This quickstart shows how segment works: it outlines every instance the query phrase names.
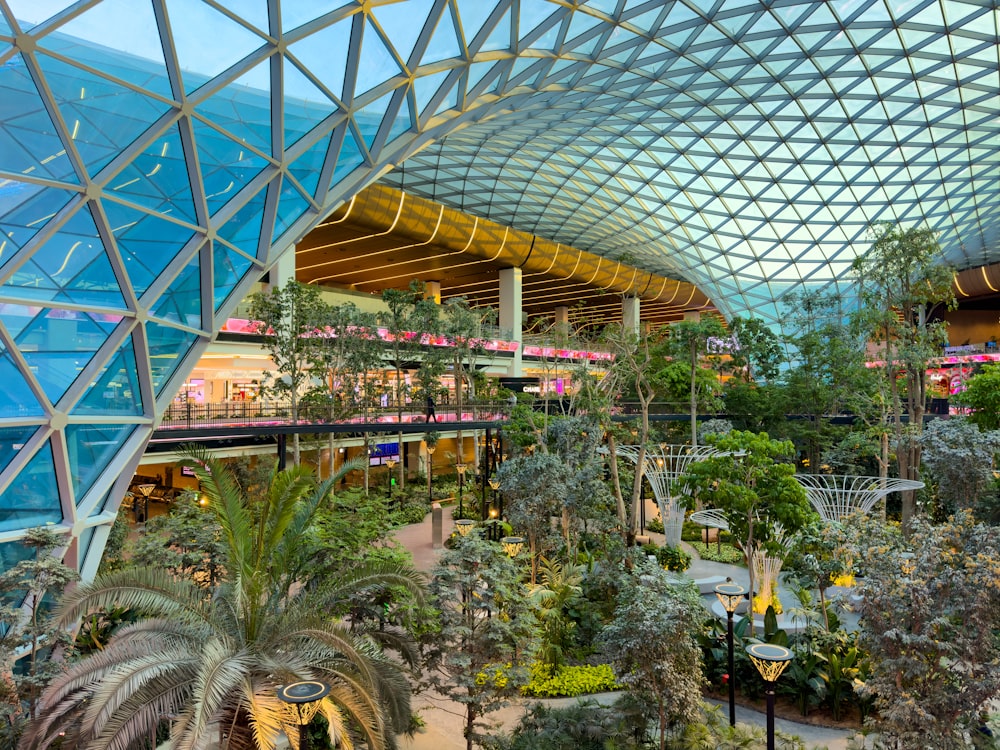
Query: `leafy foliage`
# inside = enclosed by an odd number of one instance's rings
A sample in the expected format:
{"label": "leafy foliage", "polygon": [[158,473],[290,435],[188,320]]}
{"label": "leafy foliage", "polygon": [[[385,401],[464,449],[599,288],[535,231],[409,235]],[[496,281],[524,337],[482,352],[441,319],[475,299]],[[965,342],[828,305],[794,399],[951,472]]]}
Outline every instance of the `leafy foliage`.
{"label": "leafy foliage", "polygon": [[606,664],[592,665],[571,665],[565,664],[555,667],[540,661],[532,664],[530,670],[530,681],[521,688],[521,693],[526,696],[539,698],[570,697],[617,690],[620,686],[610,665]]}

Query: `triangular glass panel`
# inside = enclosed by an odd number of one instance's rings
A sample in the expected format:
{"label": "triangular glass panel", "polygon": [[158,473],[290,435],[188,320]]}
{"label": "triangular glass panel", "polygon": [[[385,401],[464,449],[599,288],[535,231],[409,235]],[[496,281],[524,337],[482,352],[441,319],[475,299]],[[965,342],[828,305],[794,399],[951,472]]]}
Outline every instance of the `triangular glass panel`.
{"label": "triangular glass panel", "polygon": [[383,119],[392,117],[394,113],[387,112],[393,101],[394,91],[379,98],[354,115],[363,139],[364,138],[366,147],[370,150],[382,124]]}
{"label": "triangular glass panel", "polygon": [[458,58],[462,56],[462,46],[456,34],[456,24],[449,9],[451,5],[446,5],[447,11],[443,12],[420,59],[420,66],[448,59]]}
{"label": "triangular glass panel", "polygon": [[256,257],[261,239],[261,230],[266,199],[266,185],[249,200],[221,227],[217,231],[218,236],[249,255]]}
{"label": "triangular glass panel", "polygon": [[141,416],[143,412],[142,402],[137,373],[136,360],[132,338],[128,337],[117,353],[99,374],[81,399],[73,408],[73,414],[82,414],[117,416]]}
{"label": "triangular glass panel", "polygon": [[129,0],[103,0],[59,27],[58,32],[39,38],[39,47],[56,52],[104,73],[169,99],[173,98],[164,60],[162,45],[152,4],[137,4]]}
{"label": "triangular glass panel", "polygon": [[346,131],[336,164],[331,182],[331,190],[346,175],[362,164],[365,160],[364,154],[358,144],[352,130],[348,128]]}
{"label": "triangular glass panel", "polygon": [[411,61],[414,45],[427,24],[432,22],[430,15],[436,0],[411,0],[407,3],[405,13],[397,6],[382,6],[373,8],[372,14],[385,32],[400,60],[411,67],[415,67],[426,60]]}
{"label": "triangular glass panel", "polygon": [[[300,62],[305,70],[309,71],[325,87],[335,96],[343,99],[347,53],[350,46],[352,20],[348,19],[321,29],[288,46],[288,53]],[[331,50],[343,50],[343,54],[331,54]]]}
{"label": "triangular glass panel", "polygon": [[0,418],[17,418],[42,416],[44,411],[14,361],[2,343],[0,343]]}
{"label": "triangular glass panel", "polygon": [[338,110],[337,106],[319,89],[287,58],[283,58],[284,84],[284,146],[288,148],[325,119]]}
{"label": "triangular glass panel", "polygon": [[357,77],[354,83],[354,97],[356,98],[375,87],[403,73],[397,61],[382,39],[374,25],[366,24],[364,30],[359,56],[357,71]]}
{"label": "triangular glass panel", "polygon": [[267,153],[271,154],[271,108],[270,85],[270,60],[267,59],[196,106],[196,112],[207,120],[231,134],[233,138]]}
{"label": "triangular glass panel", "polygon": [[489,17],[496,9],[496,4],[485,2],[481,0],[457,0],[458,13],[466,45],[469,46],[474,38],[479,34]]}
{"label": "triangular glass panel", "polygon": [[[488,62],[475,62],[470,65],[468,71],[468,78],[467,91],[471,93],[484,78],[493,71],[494,67],[500,69],[497,63],[492,61]],[[577,61],[566,61],[567,65]]]}
{"label": "triangular glass panel", "polygon": [[168,213],[173,217],[193,223],[197,222],[183,147],[175,126],[154,141],[150,142],[136,158],[105,188],[105,192],[139,204],[156,212]]}
{"label": "triangular glass panel", "polygon": [[511,12],[508,8],[504,13],[492,31],[482,44],[474,52],[498,51],[511,49],[512,44],[511,35]]}
{"label": "triangular glass panel", "polygon": [[141,297],[153,282],[159,276],[181,248],[194,236],[194,232],[188,227],[164,220],[159,217],[105,198],[103,205],[130,282],[137,297]]}
{"label": "triangular glass panel", "polygon": [[[229,10],[234,15],[238,17],[243,21],[255,27],[262,34],[269,34],[268,0],[214,0],[217,4]],[[282,20],[283,26],[288,20],[287,15],[291,9],[282,6]],[[317,15],[311,6],[307,4],[310,19]],[[285,30],[295,27],[284,26]]]}
{"label": "triangular glass panel", "polygon": [[[272,243],[277,241],[310,207],[309,201],[299,191],[291,181],[281,180],[281,188],[275,220]],[[275,184],[272,182],[272,189]]]}
{"label": "triangular glass panel", "polygon": [[136,428],[135,424],[113,425],[109,424],[97,425],[87,425],[71,424],[66,426],[64,432],[71,470],[71,478],[75,498],[78,500],[84,497],[130,435]]}
{"label": "triangular glass panel", "polygon": [[201,252],[198,252],[166,289],[152,309],[152,314],[159,319],[177,323],[199,330],[202,326],[202,320],[200,260]]}
{"label": "triangular glass panel", "polygon": [[[3,63],[4,93],[0,100],[0,151],[4,156],[4,166],[7,171],[65,181],[77,184],[78,180],[53,123],[20,54],[16,54]],[[39,159],[39,155],[46,155],[44,159]],[[4,201],[0,197],[0,208]]]}
{"label": "triangular glass panel", "polygon": [[4,470],[18,452],[22,450],[30,438],[40,427],[32,425],[30,426],[20,426],[0,427],[0,471]]}
{"label": "triangular glass panel", "polygon": [[0,10],[0,35],[12,36],[13,32],[10,26],[7,22],[2,10]]}
{"label": "triangular glass panel", "polygon": [[237,285],[241,282],[253,265],[252,260],[219,242],[214,242],[211,249],[213,264],[213,309],[217,312]]}
{"label": "triangular glass panel", "polygon": [[63,519],[50,440],[44,444],[12,481],[0,497],[0,531],[30,528],[59,522]]}
{"label": "triangular glass panel", "polygon": [[82,569],[85,563],[86,558],[92,543],[97,526],[90,526],[83,529],[77,539],[77,570]]}
{"label": "triangular glass panel", "polygon": [[154,394],[157,396],[161,395],[161,391],[197,338],[196,334],[185,331],[148,319],[144,325],[145,336],[147,342]]}
{"label": "triangular glass panel", "polygon": [[36,247],[30,258],[18,268],[2,287],[4,292],[16,297],[33,299],[44,302],[71,303],[83,305],[125,309],[125,301],[92,216],[85,204],[54,234],[44,243]]}
{"label": "triangular glass panel", "polygon": [[75,197],[74,193],[45,187],[30,183],[21,183],[10,179],[0,193],[0,226],[3,230],[0,234],[0,260],[4,265],[14,258],[19,249],[47,225],[48,221]]}
{"label": "triangular glass panel", "polygon": [[184,89],[188,93],[196,89],[265,44],[265,40],[245,27],[205,3],[194,3],[187,0],[165,0],[172,17],[184,21],[172,24],[172,36],[184,83]]}
{"label": "triangular glass panel", "polygon": [[268,162],[245,146],[227,137],[205,124],[198,118],[192,118],[206,198],[210,215],[215,213],[241,190],[267,166]]}
{"label": "triangular glass panel", "polygon": [[53,0],[49,2],[38,2],[38,0],[9,0],[8,4],[13,19],[16,19],[24,30],[28,30],[54,16],[72,4],[71,0]]}
{"label": "triangular glass panel", "polygon": [[323,137],[295,159],[288,167],[289,171],[310,196],[315,197],[320,173],[325,162],[327,152],[329,148],[329,137]]}
{"label": "triangular glass panel", "polygon": [[[0,313],[0,317],[12,333],[15,343],[32,370],[45,394],[53,404],[57,403],[82,370],[88,364],[99,347],[103,345],[121,319],[120,315],[108,315],[55,308],[26,308],[20,305],[7,304]],[[15,316],[22,325],[27,317],[27,324],[14,336],[12,328]]]}

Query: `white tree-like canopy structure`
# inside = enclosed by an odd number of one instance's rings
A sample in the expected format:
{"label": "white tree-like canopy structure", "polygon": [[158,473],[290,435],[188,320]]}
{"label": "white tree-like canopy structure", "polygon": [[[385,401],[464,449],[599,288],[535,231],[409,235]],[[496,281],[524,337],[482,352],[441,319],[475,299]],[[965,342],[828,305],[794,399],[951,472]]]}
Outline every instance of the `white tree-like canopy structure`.
{"label": "white tree-like canopy structure", "polygon": [[[653,490],[664,526],[665,544],[677,547],[680,543],[685,510],[680,507],[672,491],[672,483],[685,473],[693,463],[723,453],[712,446],[693,446],[682,444],[663,444],[646,448],[640,474],[648,479]],[[638,467],[640,446],[636,445],[617,446],[617,453]]]}
{"label": "white tree-like canopy structure", "polygon": [[917,490],[925,486],[923,482],[898,478],[823,474],[796,474],[795,477],[806,490],[809,501],[825,521],[838,521],[854,513],[868,513],[891,492]]}

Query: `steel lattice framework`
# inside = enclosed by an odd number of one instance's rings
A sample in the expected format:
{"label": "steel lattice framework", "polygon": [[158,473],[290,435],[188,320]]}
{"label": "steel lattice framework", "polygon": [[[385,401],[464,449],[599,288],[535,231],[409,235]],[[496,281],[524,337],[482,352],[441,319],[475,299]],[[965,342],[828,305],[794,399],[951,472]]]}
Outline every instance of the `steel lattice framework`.
{"label": "steel lattice framework", "polygon": [[795,474],[795,479],[805,488],[809,501],[822,518],[827,521],[839,521],[854,513],[868,513],[891,492],[921,490],[925,485],[920,481],[886,477],[873,477],[845,475],[809,474]]}
{"label": "steel lattice framework", "polygon": [[405,189],[527,231],[697,284],[725,314],[750,311],[778,323],[781,293],[804,286],[836,285],[865,246],[865,229],[872,220],[926,221],[940,231],[947,258],[964,268],[996,260],[999,183],[998,9],[995,2],[948,0],[593,0],[576,3],[535,0],[346,0],[338,5],[294,0],[0,0],[0,551],[4,567],[28,552],[15,542],[26,527],[52,522],[70,529],[85,577],[95,569],[110,523],[154,425],[222,321],[267,268],[334,207],[405,161]]}

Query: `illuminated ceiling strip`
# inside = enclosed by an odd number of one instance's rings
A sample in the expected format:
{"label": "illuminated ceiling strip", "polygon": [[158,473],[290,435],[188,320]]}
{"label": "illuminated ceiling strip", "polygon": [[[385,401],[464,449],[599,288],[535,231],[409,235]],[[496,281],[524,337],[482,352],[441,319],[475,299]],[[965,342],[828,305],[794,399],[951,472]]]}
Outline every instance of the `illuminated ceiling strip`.
{"label": "illuminated ceiling strip", "polygon": [[326,221],[318,224],[316,228],[319,228],[336,225],[345,221],[350,217],[357,200],[358,194],[356,193],[351,197],[344,215],[341,218],[330,221]]}
{"label": "illuminated ceiling strip", "polygon": [[962,288],[958,280],[958,274],[956,273],[953,278],[953,282],[958,291],[961,296],[965,297],[969,296]]}
{"label": "illuminated ceiling strip", "polygon": [[988,277],[987,268],[986,266],[982,266],[981,269],[984,280],[991,291],[996,292],[1000,291],[992,285]]}
{"label": "illuminated ceiling strip", "polygon": [[[391,225],[384,231],[348,239],[338,242],[308,247],[300,249],[296,248],[296,254],[331,248],[347,245],[358,242],[366,241],[374,238],[391,234],[400,220],[402,214],[405,195],[400,192],[400,198],[395,217]],[[353,256],[354,257],[367,257],[367,255]],[[441,208],[443,214],[443,205]]]}

